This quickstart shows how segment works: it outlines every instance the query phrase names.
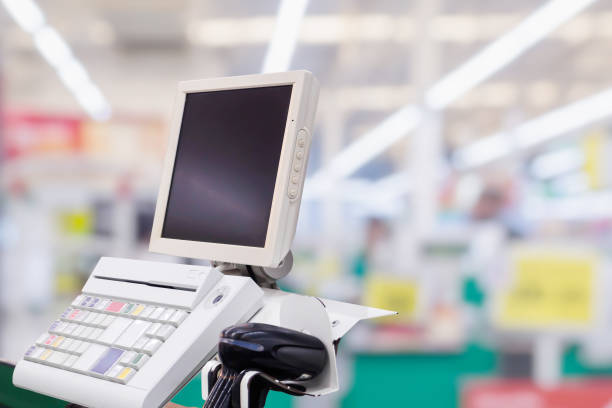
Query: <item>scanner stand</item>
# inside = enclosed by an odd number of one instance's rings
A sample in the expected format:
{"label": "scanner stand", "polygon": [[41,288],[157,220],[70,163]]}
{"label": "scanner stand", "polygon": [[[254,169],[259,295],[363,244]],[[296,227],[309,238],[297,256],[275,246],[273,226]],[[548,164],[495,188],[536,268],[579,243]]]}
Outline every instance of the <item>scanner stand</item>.
{"label": "scanner stand", "polygon": [[[264,323],[295,330],[315,336],[326,346],[328,361],[322,373],[313,379],[305,381],[280,381],[260,371],[247,371],[240,373],[242,377],[232,390],[231,407],[236,408],[260,408],[269,390],[281,391],[293,395],[319,396],[337,391],[339,387],[336,360],[336,350],[339,341],[358,321],[396,314],[395,312],[325,299],[291,293],[277,289],[276,281],[289,273],[293,264],[292,255],[290,251],[277,268],[268,268],[213,262],[213,265],[226,274],[250,277],[264,290],[263,307],[248,321],[254,323]],[[214,384],[221,362],[214,359],[205,364],[202,370],[202,394],[205,401]]]}

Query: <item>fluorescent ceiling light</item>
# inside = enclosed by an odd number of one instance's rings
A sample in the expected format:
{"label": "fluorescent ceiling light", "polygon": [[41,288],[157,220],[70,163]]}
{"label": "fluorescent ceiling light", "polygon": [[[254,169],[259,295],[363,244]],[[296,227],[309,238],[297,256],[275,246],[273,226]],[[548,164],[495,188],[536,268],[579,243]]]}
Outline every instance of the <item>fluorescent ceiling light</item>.
{"label": "fluorescent ceiling light", "polygon": [[62,37],[58,34],[56,30],[49,26],[45,26],[33,34],[34,42],[35,45],[38,50],[50,65],[56,68],[66,61],[72,58],[72,53],[69,47]]}
{"label": "fluorescent ceiling light", "polygon": [[495,41],[458,68],[447,75],[435,84],[425,95],[426,104],[434,109],[443,109],[473,88],[510,63],[557,28],[596,0],[552,0],[539,9],[528,17],[516,27]]}
{"label": "fluorescent ceiling light", "polygon": [[552,111],[541,116],[526,122],[505,133],[499,133],[482,139],[464,148],[458,150],[453,157],[454,164],[458,167],[464,169],[483,165],[511,154],[515,147],[521,149],[528,149],[547,142],[555,138],[578,130],[588,125],[612,116],[612,88],[603,92]]}
{"label": "fluorescent ceiling light", "polygon": [[[528,17],[522,23],[484,49],[474,57],[433,85],[431,89],[426,92],[426,105],[430,108],[438,110],[443,109],[449,104],[511,62],[562,24],[591,4],[596,0],[551,0]],[[359,139],[340,153],[322,173],[331,172],[338,167],[342,167],[351,171],[344,171],[342,175],[347,176],[388,148],[406,134],[383,135],[379,132],[370,132]],[[375,153],[353,148],[355,145],[376,146]],[[345,159],[347,152],[351,152],[348,156],[355,160],[355,164],[347,164]],[[498,140],[496,149],[506,142]],[[418,121],[412,125],[414,129],[418,126]],[[355,149],[363,155],[354,154]]]}
{"label": "fluorescent ceiling light", "polygon": [[0,0],[10,14],[21,28],[32,34],[35,46],[44,58],[56,71],[61,80],[74,96],[87,113],[95,120],[106,120],[110,118],[111,108],[101,91],[91,80],[85,68],[74,56],[69,46],[57,31],[45,23],[44,15],[33,0]]}
{"label": "fluorescent ceiling light", "polygon": [[584,165],[585,158],[583,153],[578,147],[569,147],[538,155],[533,161],[531,165],[531,172],[537,179],[549,179],[578,169]]}
{"label": "fluorescent ceiling light", "polygon": [[262,72],[274,72],[285,71],[289,69],[291,61],[296,45],[299,33],[300,24],[305,12],[309,0],[281,0],[278,13],[274,34],[267,51],[264,61]]}
{"label": "fluorescent ceiling light", "polygon": [[44,16],[40,9],[34,1],[30,0],[1,0],[7,11],[18,25],[25,31],[29,33],[32,33],[44,26],[45,22]]}

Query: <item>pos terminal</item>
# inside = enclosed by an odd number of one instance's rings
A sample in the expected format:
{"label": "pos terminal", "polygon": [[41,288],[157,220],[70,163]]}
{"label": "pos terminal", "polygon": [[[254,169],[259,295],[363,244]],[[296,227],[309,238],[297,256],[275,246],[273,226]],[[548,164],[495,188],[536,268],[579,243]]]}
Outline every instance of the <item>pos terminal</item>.
{"label": "pos terminal", "polygon": [[[311,133],[318,97],[318,83],[311,73],[304,71],[186,81],[179,84],[164,170],[161,181],[150,242],[150,251],[184,257],[210,260],[212,266],[198,266],[105,257],[101,258],[78,296],[38,339],[33,340],[15,369],[13,382],[17,386],[90,407],[161,407],[188,381],[205,366],[213,367],[222,332],[229,327],[242,323],[273,325],[296,333],[282,335],[304,344],[300,333],[311,335],[325,357],[315,376],[301,378],[301,390],[315,396],[338,390],[334,345],[358,320],[386,315],[391,312],[282,292],[276,289],[275,281],[289,273],[292,263],[290,248],[295,233],[311,140]],[[242,338],[226,340],[224,344],[241,345]],[[225,355],[240,348],[225,347]],[[256,358],[259,368],[268,366]]]}

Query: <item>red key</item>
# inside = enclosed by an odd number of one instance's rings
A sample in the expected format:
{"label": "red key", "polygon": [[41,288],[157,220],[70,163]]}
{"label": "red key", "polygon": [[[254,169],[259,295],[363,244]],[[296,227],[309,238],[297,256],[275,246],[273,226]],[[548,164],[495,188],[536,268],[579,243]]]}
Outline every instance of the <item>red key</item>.
{"label": "red key", "polygon": [[117,312],[117,313],[124,307],[125,303],[123,302],[111,302],[111,304],[107,306],[105,310],[111,312]]}
{"label": "red key", "polygon": [[56,337],[56,335],[51,335],[45,340],[44,344],[47,345],[48,345],[52,344]]}

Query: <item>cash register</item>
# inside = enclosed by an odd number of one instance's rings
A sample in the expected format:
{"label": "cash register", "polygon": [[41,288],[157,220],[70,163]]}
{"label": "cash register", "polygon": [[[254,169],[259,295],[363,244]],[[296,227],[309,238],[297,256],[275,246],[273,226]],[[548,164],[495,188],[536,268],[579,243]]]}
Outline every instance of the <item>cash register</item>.
{"label": "cash register", "polygon": [[276,289],[275,281],[289,273],[292,263],[290,248],[295,233],[310,147],[319,88],[316,79],[307,71],[289,72],[187,81],[179,83],[150,241],[150,250],[154,252],[211,261],[211,266],[201,266],[107,257],[100,258],[81,292],[36,340],[27,346],[23,358],[16,366],[12,382],[17,386],[88,407],[142,408],[161,407],[216,355],[221,333],[230,326],[245,322],[274,325],[316,337],[327,350],[328,360],[322,373],[303,386],[314,396],[338,390],[334,346],[358,320],[385,315],[386,311],[287,293]]}

